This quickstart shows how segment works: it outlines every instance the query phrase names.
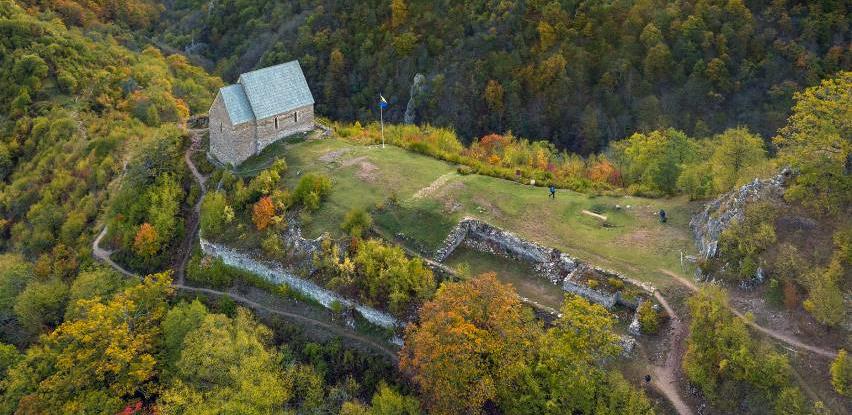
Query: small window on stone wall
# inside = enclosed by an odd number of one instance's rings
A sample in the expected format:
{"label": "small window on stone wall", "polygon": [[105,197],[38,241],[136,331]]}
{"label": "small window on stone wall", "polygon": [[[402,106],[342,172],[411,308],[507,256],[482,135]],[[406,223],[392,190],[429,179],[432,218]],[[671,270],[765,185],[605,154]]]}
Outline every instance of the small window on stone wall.
{"label": "small window on stone wall", "polygon": [[276,116],[274,119],[275,129],[279,129],[279,118]]}
{"label": "small window on stone wall", "polygon": [[298,112],[296,111],[294,111],[293,115],[293,119],[294,123],[297,123],[298,121]]}
{"label": "small window on stone wall", "polygon": [[219,125],[220,133],[224,132],[223,131],[223,122],[220,121]]}

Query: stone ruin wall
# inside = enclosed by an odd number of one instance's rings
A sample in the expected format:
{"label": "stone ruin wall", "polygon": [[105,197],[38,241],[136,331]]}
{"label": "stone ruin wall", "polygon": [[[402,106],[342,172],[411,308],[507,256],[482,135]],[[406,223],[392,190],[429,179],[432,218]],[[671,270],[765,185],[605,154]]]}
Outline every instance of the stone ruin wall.
{"label": "stone ruin wall", "polygon": [[586,272],[594,272],[606,278],[615,277],[630,285],[636,286],[649,293],[656,291],[653,286],[624,276],[615,272],[588,265],[556,249],[545,247],[533,242],[525,240],[510,232],[505,231],[473,218],[464,218],[449,234],[434,256],[435,260],[443,262],[462,244],[478,251],[498,255],[532,264],[541,277],[560,287],[565,291],[584,297],[609,309],[619,305],[635,310],[638,306],[638,302],[626,301],[621,298],[620,292],[610,293],[594,289],[584,284],[581,278]]}
{"label": "stone ruin wall", "polygon": [[316,301],[326,308],[331,309],[333,303],[338,302],[346,308],[350,308],[355,310],[371,323],[384,328],[393,329],[400,326],[399,321],[389,314],[350,300],[334,292],[321,287],[313,282],[300,278],[284,269],[280,264],[269,262],[254,258],[250,255],[222,245],[200,238],[201,249],[205,254],[222,260],[225,264],[260,276],[276,284],[285,283],[291,288]]}

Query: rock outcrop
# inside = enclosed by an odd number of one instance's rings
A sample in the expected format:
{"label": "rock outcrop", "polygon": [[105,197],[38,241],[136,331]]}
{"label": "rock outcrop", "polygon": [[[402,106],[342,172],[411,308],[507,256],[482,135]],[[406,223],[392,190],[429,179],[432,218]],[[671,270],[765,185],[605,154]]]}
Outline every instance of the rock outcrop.
{"label": "rock outcrop", "polygon": [[734,222],[743,219],[745,208],[748,204],[758,200],[781,200],[785,189],[786,182],[792,174],[789,169],[784,169],[777,175],[771,178],[763,180],[757,179],[706,204],[704,210],[692,217],[689,225],[701,258],[706,259],[715,257],[718,252],[719,238],[722,232]]}
{"label": "rock outcrop", "polygon": [[421,96],[425,90],[425,83],[426,77],[422,74],[418,73],[414,76],[410,91],[410,98],[407,104],[404,116],[404,124],[414,124],[417,120],[417,104]]}

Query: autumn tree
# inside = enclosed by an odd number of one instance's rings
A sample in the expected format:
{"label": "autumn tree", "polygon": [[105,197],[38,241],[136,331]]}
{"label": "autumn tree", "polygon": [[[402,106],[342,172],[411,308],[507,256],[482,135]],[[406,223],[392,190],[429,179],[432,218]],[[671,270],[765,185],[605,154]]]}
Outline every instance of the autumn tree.
{"label": "autumn tree", "polygon": [[494,274],[484,274],[469,280],[443,284],[433,299],[420,309],[418,323],[413,323],[406,329],[405,344],[400,353],[400,369],[409,374],[418,387],[431,414],[482,413],[487,402],[498,403],[513,399],[512,387],[522,373],[526,372],[535,345],[541,335],[541,328],[535,321],[529,309],[523,305],[511,286],[498,282]]}
{"label": "autumn tree", "polygon": [[171,278],[166,274],[157,274],[145,278],[143,282],[126,289],[107,302],[90,299],[79,300],[77,306],[84,310],[79,319],[64,322],[57,329],[41,338],[39,344],[30,349],[20,363],[9,370],[7,378],[0,382],[0,390],[4,391],[0,404],[0,413],[11,413],[20,406],[37,413],[117,413],[129,398],[144,394],[151,389],[156,370],[156,348],[160,322],[167,311],[167,299],[171,292]]}
{"label": "autumn tree", "polygon": [[267,196],[262,198],[252,206],[252,219],[257,229],[261,231],[266,229],[271,224],[276,212],[275,213],[275,208],[270,198]]}
{"label": "autumn tree", "polygon": [[408,8],[406,4],[406,0],[391,0],[391,28],[396,29],[403,25],[406,21],[408,17]]}
{"label": "autumn tree", "polygon": [[495,80],[488,80],[484,93],[485,100],[490,110],[497,115],[502,115],[504,108],[504,90],[501,84]]}
{"label": "autumn tree", "polygon": [[143,223],[139,228],[134,238],[133,248],[137,255],[148,258],[153,257],[160,250],[157,232],[151,224],[147,223]]}

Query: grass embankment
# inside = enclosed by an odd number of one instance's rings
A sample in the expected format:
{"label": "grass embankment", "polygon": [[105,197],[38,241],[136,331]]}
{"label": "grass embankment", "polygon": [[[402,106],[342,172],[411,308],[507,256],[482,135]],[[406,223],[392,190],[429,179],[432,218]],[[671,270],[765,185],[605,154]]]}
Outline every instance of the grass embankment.
{"label": "grass embankment", "polygon": [[[341,237],[340,223],[347,210],[358,207],[372,211],[376,225],[386,234],[403,236],[400,242],[430,256],[454,225],[465,216],[475,217],[534,241],[557,248],[593,264],[622,272],[635,278],[662,286],[669,284],[669,279],[656,270],[665,267],[679,272],[681,251],[689,253],[692,249],[687,224],[694,207],[686,198],[653,199],[625,196],[596,196],[560,189],[555,200],[549,200],[546,189],[481,175],[459,175],[452,164],[391,146],[364,146],[336,138],[311,140],[279,147],[278,156],[284,155],[289,167],[285,182],[294,186],[302,175],[309,172],[322,173],[332,178],[334,186],[330,196],[304,226],[305,237],[315,237],[326,231]],[[668,224],[660,224],[656,214],[664,208],[669,216]],[[606,223],[595,217],[581,213],[584,209],[607,217]]]}

